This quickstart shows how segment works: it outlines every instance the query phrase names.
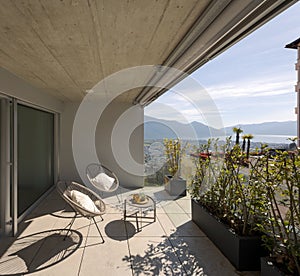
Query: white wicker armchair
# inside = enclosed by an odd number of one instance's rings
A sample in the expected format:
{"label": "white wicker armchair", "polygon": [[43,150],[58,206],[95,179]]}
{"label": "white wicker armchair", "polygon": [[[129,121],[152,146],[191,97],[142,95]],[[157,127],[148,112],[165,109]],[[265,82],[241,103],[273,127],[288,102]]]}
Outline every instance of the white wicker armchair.
{"label": "white wicker armchair", "polygon": [[104,165],[95,163],[92,163],[87,166],[86,170],[86,174],[89,181],[95,188],[102,192],[105,192],[110,193],[115,192],[119,202],[120,202],[119,196],[118,195],[117,190],[119,187],[119,182],[118,178],[115,173],[114,173]]}
{"label": "white wicker armchair", "polygon": [[102,199],[94,192],[88,188],[82,185],[75,182],[68,183],[63,181],[59,181],[56,186],[58,191],[61,196],[71,207],[74,210],[75,214],[71,221],[67,227],[69,226],[66,236],[67,236],[76,218],[80,215],[89,219],[92,219],[99,233],[103,244],[104,240],[100,230],[95,219],[96,216],[100,216],[103,222],[102,216],[105,212],[106,206]]}

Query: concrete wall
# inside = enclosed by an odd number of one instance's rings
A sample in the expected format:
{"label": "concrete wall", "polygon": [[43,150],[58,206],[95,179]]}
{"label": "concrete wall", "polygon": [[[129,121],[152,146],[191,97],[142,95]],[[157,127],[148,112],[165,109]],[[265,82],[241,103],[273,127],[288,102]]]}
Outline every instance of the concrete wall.
{"label": "concrete wall", "polygon": [[[143,122],[143,108],[132,105],[117,98],[104,111],[98,123],[95,135],[95,145],[99,160],[116,173],[122,186],[131,187],[139,187],[143,186],[143,177],[141,176],[143,172],[140,167],[134,168],[133,164],[129,170],[137,171],[140,176],[134,175],[128,170],[117,163],[116,159],[113,155],[113,148],[116,148],[115,154],[124,153],[130,160],[131,156],[138,164],[143,164],[144,154],[143,142],[144,140],[144,130],[142,125],[134,130],[128,142],[122,133],[114,141],[115,145],[111,145],[111,137],[114,126],[119,117],[125,112],[130,109],[131,111],[121,125],[126,129],[130,129],[132,125],[137,125]],[[35,105],[44,108],[51,110],[60,114],[60,126],[59,159],[59,170],[58,175],[59,179],[70,180],[81,182],[86,182],[86,179],[81,179],[77,171],[73,157],[72,146],[72,132],[74,119],[80,103],[64,103],[41,89],[35,87],[0,67],[0,92],[10,96]],[[130,155],[123,151],[128,147],[130,151]],[[121,145],[121,150],[117,150]],[[82,146],[85,146],[83,141]]]}
{"label": "concrete wall", "polygon": [[[125,135],[118,135],[112,144],[111,136],[115,124],[119,117],[125,112],[130,109],[131,111],[125,122],[122,126],[128,129],[133,125],[143,122],[144,113],[142,108],[120,101],[116,99],[105,109],[101,116],[96,129],[95,136],[95,145],[99,161],[116,173],[120,181],[120,185],[124,187],[143,187],[143,179],[140,167],[136,168],[131,165],[131,170],[138,171],[140,176],[133,174],[117,162],[115,157],[113,154],[113,148],[115,154],[126,154],[125,150],[129,148],[132,157],[138,164],[143,164],[144,156],[144,149],[143,145],[144,137],[144,130],[143,125],[136,128],[131,135],[129,141],[129,145],[126,141]],[[86,179],[81,179],[77,171],[73,157],[72,146],[72,131],[74,120],[79,103],[67,103],[61,116],[61,126],[60,173],[60,178],[66,180],[72,180],[86,183]],[[87,160],[85,165],[83,166],[82,171],[84,174],[84,168],[90,163],[94,162],[94,160]],[[83,149],[87,146],[83,140],[81,145]],[[118,151],[118,147],[122,147],[121,151]]]}
{"label": "concrete wall", "polygon": [[[96,132],[96,144],[99,160],[111,168],[119,177],[121,185],[128,187],[143,187],[143,177],[140,177],[143,173],[139,167],[134,164],[133,160],[139,164],[143,164],[144,160],[144,127],[139,123],[144,121],[144,110],[138,106],[133,106],[130,104],[116,100],[109,105],[108,107],[103,113],[98,124]],[[130,109],[130,111],[119,124],[121,128],[120,130],[113,140],[111,138],[112,132],[117,120],[122,114]],[[129,169],[125,168],[122,164],[117,164],[116,159],[121,156],[122,156],[124,164],[129,165]],[[131,127],[136,125],[140,125],[131,133],[129,141],[125,131],[131,131]],[[140,175],[139,177],[133,174],[136,173]]]}
{"label": "concrete wall", "polygon": [[77,171],[75,165],[73,158],[72,149],[72,131],[74,118],[78,107],[80,103],[69,103],[65,105],[64,111],[61,114],[60,138],[60,168],[59,178],[62,180],[71,180],[81,182],[81,180]]}
{"label": "concrete wall", "polygon": [[57,112],[61,112],[63,110],[64,106],[63,102],[52,96],[41,89],[37,88],[33,86],[4,69],[0,67],[0,92],[1,92],[7,95],[38,106]]}

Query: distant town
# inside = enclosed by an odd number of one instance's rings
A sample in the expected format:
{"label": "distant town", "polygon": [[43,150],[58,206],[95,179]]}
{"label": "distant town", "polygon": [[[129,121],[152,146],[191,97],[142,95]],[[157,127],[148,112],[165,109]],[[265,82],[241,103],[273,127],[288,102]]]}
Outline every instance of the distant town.
{"label": "distant town", "polygon": [[[149,183],[163,183],[164,167],[165,161],[165,150],[163,142],[164,138],[175,139],[179,138],[184,146],[186,144],[184,158],[183,167],[188,167],[193,161],[191,155],[199,149],[202,144],[206,144],[209,139],[218,139],[218,143],[221,145],[225,143],[226,137],[232,137],[232,144],[234,144],[236,135],[233,130],[234,127],[229,127],[225,128],[225,136],[219,137],[214,137],[210,136],[210,128],[202,123],[194,122],[188,125],[173,121],[162,120],[148,117],[144,129],[145,134],[144,143],[145,175],[147,175],[145,184]],[[242,125],[238,127],[244,131],[240,133],[240,142],[242,145],[243,137],[251,133],[252,137],[250,147],[250,153],[259,152],[263,145],[268,145],[269,149],[280,150],[295,150],[296,144],[292,141],[296,134],[296,121],[289,121],[285,122],[273,122],[257,124]],[[192,128],[194,132],[192,139],[188,136]],[[178,133],[184,133],[186,137],[177,137]],[[215,129],[214,133],[218,133]]]}

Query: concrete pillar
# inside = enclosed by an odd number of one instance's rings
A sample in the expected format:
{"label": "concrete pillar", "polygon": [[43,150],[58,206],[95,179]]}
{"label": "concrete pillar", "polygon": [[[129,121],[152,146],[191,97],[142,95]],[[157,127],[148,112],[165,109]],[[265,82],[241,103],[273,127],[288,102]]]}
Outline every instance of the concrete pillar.
{"label": "concrete pillar", "polygon": [[0,191],[0,216],[1,230],[3,235],[7,235],[11,232],[12,228],[12,222],[10,213],[11,209],[11,200],[10,171],[11,166],[10,149],[10,106],[9,100],[5,99],[0,99],[1,108],[1,112],[0,116],[1,120],[0,124],[1,128],[1,159],[0,164],[1,162],[1,169],[0,176],[1,174]]}
{"label": "concrete pillar", "polygon": [[295,113],[297,114],[297,144],[299,148],[300,146],[300,38],[298,38],[298,39],[286,45],[285,48],[292,49],[296,49],[297,51],[297,63],[295,64],[295,68],[297,72],[297,83],[295,86],[295,92],[297,92],[297,105],[295,109]]}

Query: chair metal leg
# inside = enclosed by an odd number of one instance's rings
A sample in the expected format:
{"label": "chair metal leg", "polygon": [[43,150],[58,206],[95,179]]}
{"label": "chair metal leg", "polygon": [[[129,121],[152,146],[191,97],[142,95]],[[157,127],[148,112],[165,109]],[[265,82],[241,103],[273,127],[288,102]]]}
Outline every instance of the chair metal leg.
{"label": "chair metal leg", "polygon": [[115,194],[117,197],[119,203],[121,203],[121,201],[118,195],[117,190],[115,190]]}
{"label": "chair metal leg", "polygon": [[124,208],[123,216],[124,222],[125,222],[127,218],[135,218],[136,222],[136,231],[138,232],[142,229],[139,227],[138,216],[139,210],[137,210],[133,212],[131,212],[128,216],[127,211],[127,202],[125,199],[124,203],[124,207],[123,210]]}
{"label": "chair metal leg", "polygon": [[97,229],[99,233],[102,240],[102,244],[103,243],[105,242],[100,230],[98,226],[94,217],[92,217],[92,218]]}
{"label": "chair metal leg", "polygon": [[65,228],[67,228],[69,226],[68,230],[64,238],[64,240],[65,240],[71,230],[71,228],[77,216],[77,212],[75,212],[75,214],[71,221]]}
{"label": "chair metal leg", "polygon": [[102,216],[103,215],[98,215],[101,217],[101,221],[103,221],[104,220]]}
{"label": "chair metal leg", "polygon": [[[136,219],[137,231],[138,232],[142,230],[139,228],[138,215],[138,210],[135,214]],[[141,226],[142,228],[142,223]]]}

